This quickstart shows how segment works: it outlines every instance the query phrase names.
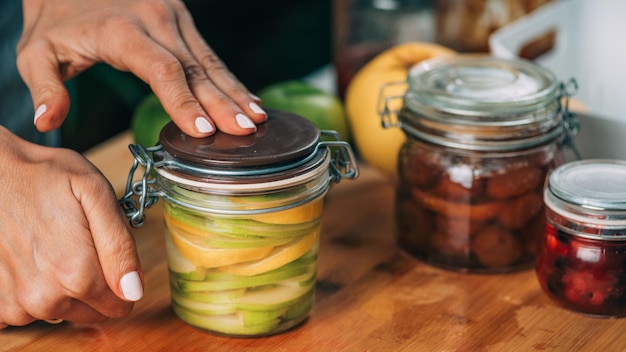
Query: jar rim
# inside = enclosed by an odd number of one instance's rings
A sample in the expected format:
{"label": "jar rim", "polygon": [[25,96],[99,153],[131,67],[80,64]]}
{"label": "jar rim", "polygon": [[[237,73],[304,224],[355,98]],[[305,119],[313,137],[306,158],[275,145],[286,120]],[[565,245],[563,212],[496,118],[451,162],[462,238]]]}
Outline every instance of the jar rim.
{"label": "jar rim", "polygon": [[298,168],[287,170],[288,176],[287,178],[284,173],[276,173],[269,175],[261,175],[260,177],[250,176],[251,177],[240,176],[235,178],[231,177],[220,177],[192,176],[188,173],[182,173],[170,168],[155,168],[155,171],[164,178],[176,183],[207,192],[219,193],[238,192],[257,192],[285,188],[301,184],[319,176],[324,173],[328,173],[328,169],[331,161],[331,156],[325,148],[320,150],[312,161]]}
{"label": "jar rim", "polygon": [[548,188],[550,192],[563,201],[572,205],[600,211],[620,211],[626,213],[626,161],[606,159],[587,159],[564,164],[552,171],[548,180]]}
{"label": "jar rim", "polygon": [[466,124],[501,124],[503,116],[516,121],[516,115],[523,119],[528,118],[525,114],[537,110],[560,96],[559,83],[554,73],[527,60],[501,58],[483,54],[461,54],[439,57],[424,61],[412,67],[409,71],[407,97],[418,105],[425,105],[452,115],[464,116]]}
{"label": "jar rim", "polygon": [[460,54],[426,60],[414,66],[409,73],[407,90],[403,97],[404,103],[397,122],[406,134],[441,145],[475,150],[494,151],[524,149],[561,139],[565,136],[564,113],[561,104],[561,86],[553,73],[531,62],[521,59],[504,59],[481,54]]}

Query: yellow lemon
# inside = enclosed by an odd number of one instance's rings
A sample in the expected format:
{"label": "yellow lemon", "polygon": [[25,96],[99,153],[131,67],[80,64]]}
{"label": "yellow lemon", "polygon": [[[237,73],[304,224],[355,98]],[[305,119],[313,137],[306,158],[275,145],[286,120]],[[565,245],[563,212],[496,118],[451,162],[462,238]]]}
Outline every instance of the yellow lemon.
{"label": "yellow lemon", "polygon": [[[406,139],[404,134],[400,128],[383,128],[379,112],[383,107],[378,106],[381,90],[387,84],[397,82],[406,82],[410,68],[421,62],[435,57],[455,54],[451,49],[433,43],[407,42],[390,48],[376,56],[358,71],[348,86],[345,99],[345,106],[353,139],[358,151],[365,162],[391,175],[396,175],[398,153],[400,148]],[[384,97],[403,96],[406,90],[406,85],[390,85],[384,89]],[[399,109],[400,99],[391,99],[389,107],[392,112]]]}
{"label": "yellow lemon", "polygon": [[293,239],[289,237],[279,237],[281,236],[271,237],[256,236],[252,230],[249,234],[242,234],[230,237],[211,232],[211,230],[198,224],[193,224],[182,221],[166,213],[165,212],[164,217],[167,228],[176,232],[182,236],[195,236],[200,237],[205,245],[216,248],[253,248],[282,245],[289,242]]}
{"label": "yellow lemon", "polygon": [[275,247],[268,255],[261,259],[249,262],[231,265],[220,268],[221,271],[232,274],[246,276],[252,276],[267,272],[280,267],[293,261],[301,257],[317,244],[320,230],[319,227],[305,236],[296,239],[291,243]]}
{"label": "yellow lemon", "polygon": [[308,222],[317,219],[322,216],[323,206],[323,198],[320,197],[310,202],[293,208],[269,213],[250,215],[248,218],[256,221],[275,224],[296,224]]}
{"label": "yellow lemon", "polygon": [[254,248],[218,248],[207,245],[204,237],[181,231],[174,227],[172,227],[167,230],[172,240],[182,255],[195,265],[207,268],[213,268],[251,261],[266,257],[271,253],[275,246],[270,246]]}

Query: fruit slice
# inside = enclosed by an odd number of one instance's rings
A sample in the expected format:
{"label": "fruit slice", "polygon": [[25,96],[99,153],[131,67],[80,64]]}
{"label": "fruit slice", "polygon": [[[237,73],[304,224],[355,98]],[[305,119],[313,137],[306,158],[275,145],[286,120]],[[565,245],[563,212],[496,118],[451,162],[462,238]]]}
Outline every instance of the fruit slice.
{"label": "fruit slice", "polygon": [[304,296],[313,294],[315,288],[313,287],[286,285],[275,285],[277,286],[249,291],[244,295],[231,301],[234,307],[239,309],[264,311],[265,310],[284,308],[289,306],[302,299]]}
{"label": "fruit slice", "polygon": [[268,213],[251,215],[248,218],[256,221],[275,224],[297,224],[311,221],[321,217],[323,209],[323,197],[320,197],[308,203],[292,208],[280,211]]}
{"label": "fruit slice", "polygon": [[202,237],[204,244],[211,247],[235,249],[240,248],[254,248],[272,246],[279,246],[290,242],[292,239],[288,237],[284,238],[270,238],[254,236],[246,236],[232,237],[222,236],[190,225],[168,215],[164,215],[166,225],[170,232],[176,232],[177,235],[189,238]]}
{"label": "fruit slice", "polygon": [[189,280],[204,280],[206,274],[206,270],[197,266],[182,255],[174,243],[173,243],[170,235],[166,234],[165,238],[167,257],[168,255],[168,266],[171,272],[180,277]]}
{"label": "fruit slice", "polygon": [[174,311],[181,319],[194,326],[208,330],[222,333],[230,335],[238,335],[240,336],[268,334],[278,326],[280,319],[276,319],[267,321],[263,324],[257,325],[245,326],[242,315],[240,313],[225,315],[208,316],[192,312],[179,306],[173,305]]}
{"label": "fruit slice", "polygon": [[211,291],[230,290],[242,288],[247,288],[273,284],[279,281],[287,280],[293,278],[315,271],[315,264],[297,265],[293,266],[289,265],[269,272],[250,277],[234,275],[218,271],[209,272],[206,277],[206,281],[195,281],[180,279],[173,275],[170,279],[170,283],[175,289],[187,292],[198,292]]}
{"label": "fruit slice", "polygon": [[271,224],[253,220],[243,219],[214,219],[211,223],[207,224],[207,229],[223,236],[227,236],[236,238],[263,237],[275,238],[298,237],[309,232],[320,225],[320,218],[307,222],[292,224]]}
{"label": "fruit slice", "polygon": [[199,216],[175,207],[167,207],[164,217],[168,223],[195,235],[202,236],[219,236],[246,240],[261,239],[268,237],[275,238],[294,237],[299,236],[310,231],[320,223],[320,217],[310,219],[304,222],[289,224],[272,224],[248,219],[260,215],[268,216],[273,214],[267,214],[249,215],[248,218],[230,218],[216,217],[207,215]]}
{"label": "fruit slice", "polygon": [[183,308],[200,314],[209,315],[219,315],[232,314],[238,311],[234,306],[226,303],[222,303],[202,302],[190,299],[183,296],[174,291],[171,293],[171,297],[174,304],[178,305]]}
{"label": "fruit slice", "polygon": [[283,317],[283,319],[288,320],[299,318],[308,315],[312,308],[314,303],[315,297],[315,291],[309,295],[303,296],[289,307],[286,313]]}
{"label": "fruit slice", "polygon": [[246,310],[241,310],[240,312],[244,326],[273,325],[276,319],[279,319],[287,313],[288,307],[281,307],[281,308],[265,310],[260,311]]}
{"label": "fruit slice", "polygon": [[273,270],[293,261],[301,257],[317,244],[320,229],[318,228],[302,238],[297,239],[290,243],[285,245],[275,247],[268,255],[261,259],[253,261],[231,265],[220,268],[221,271],[232,274],[246,276],[253,276]]}
{"label": "fruit slice", "polygon": [[179,290],[177,286],[172,285],[170,286],[171,290],[173,296],[175,291],[177,295],[184,298],[200,302],[213,303],[229,303],[232,299],[240,297],[244,295],[247,289],[243,288],[233,289],[229,290],[211,291],[187,292]]}
{"label": "fruit slice", "polygon": [[207,268],[211,268],[230,265],[244,262],[251,261],[265,257],[272,252],[274,246],[270,246],[255,248],[246,248],[238,249],[213,247],[206,244],[203,237],[195,235],[189,234],[182,235],[180,232],[168,230],[165,232],[168,233],[174,243],[182,255],[188,260],[195,265]]}
{"label": "fruit slice", "polygon": [[[289,190],[271,194],[244,196],[237,197],[206,194],[191,191],[178,187],[174,188],[176,192],[191,199],[195,199],[209,203],[221,204],[219,203],[238,204],[242,210],[266,208],[279,206],[285,204],[285,199],[290,199],[306,191],[301,187],[308,188],[307,184],[296,188]],[[323,209],[324,199],[322,195],[305,204],[289,209],[266,213],[245,216],[250,219],[273,224],[295,224],[310,221],[320,217]],[[174,213],[185,212],[179,207],[166,203],[164,210],[174,216]],[[204,214],[199,218],[205,218]]]}

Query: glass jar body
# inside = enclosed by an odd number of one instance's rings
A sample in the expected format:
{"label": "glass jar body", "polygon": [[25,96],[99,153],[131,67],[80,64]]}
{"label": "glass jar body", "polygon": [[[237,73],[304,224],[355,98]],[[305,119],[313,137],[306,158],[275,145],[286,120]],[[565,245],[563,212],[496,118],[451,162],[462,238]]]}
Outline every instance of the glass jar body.
{"label": "glass jar body", "polygon": [[542,191],[545,177],[550,170],[563,163],[562,149],[559,142],[555,141],[528,149],[513,151],[473,151],[431,144],[409,136],[401,149],[399,159],[399,184],[397,192],[396,207],[399,246],[408,252],[430,264],[447,269],[466,272],[496,273],[531,268],[534,257],[536,240],[543,230],[545,221]]}
{"label": "glass jar body", "polygon": [[320,227],[324,196],[328,186],[328,174],[323,172],[306,182],[285,188],[269,189],[253,192],[241,189],[216,192],[175,182],[157,174],[157,184],[166,196],[164,200],[164,217],[172,302],[175,313],[188,324],[215,334],[239,337],[263,336],[275,334],[289,329],[304,321],[309,314],[314,302]]}
{"label": "glass jar body", "polygon": [[435,26],[432,1],[419,0],[334,0],[333,5],[333,60],[336,73],[337,89],[338,94],[342,99],[350,82],[356,73],[368,62],[386,49],[404,42],[414,41],[433,42],[435,38]]}
{"label": "glass jar body", "polygon": [[[598,317],[626,317],[626,227],[608,229],[577,219],[569,218],[552,210],[549,206],[546,210],[547,225],[538,242],[535,268],[538,280],[544,292],[554,301],[561,306],[575,312]],[[610,240],[617,237],[621,237],[621,240]],[[608,236],[604,240],[601,236]],[[580,214],[585,216],[590,214]]]}

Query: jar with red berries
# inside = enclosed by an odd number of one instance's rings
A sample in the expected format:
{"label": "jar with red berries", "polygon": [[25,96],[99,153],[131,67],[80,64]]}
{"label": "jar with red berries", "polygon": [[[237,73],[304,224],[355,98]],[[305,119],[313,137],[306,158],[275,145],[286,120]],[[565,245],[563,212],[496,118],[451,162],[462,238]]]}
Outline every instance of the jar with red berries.
{"label": "jar with red berries", "polygon": [[547,222],[546,229],[539,240],[536,258],[536,272],[542,288],[548,296],[563,307],[576,312],[599,317],[626,317],[626,161],[610,160],[585,160],[565,164],[550,173],[544,195]]}
{"label": "jar with red berries", "polygon": [[436,266],[461,272],[499,273],[532,268],[537,238],[542,233],[545,222],[542,192],[546,174],[565,161],[564,145],[570,143],[575,130],[575,120],[561,101],[575,90],[575,81],[562,85],[550,71],[524,60],[497,58],[485,55],[456,55],[424,61],[412,68],[408,76],[406,93],[402,97],[402,108],[394,114],[391,108],[394,98],[386,96],[381,113],[384,126],[400,126],[407,137],[399,153],[396,210],[399,246],[416,257]]}

